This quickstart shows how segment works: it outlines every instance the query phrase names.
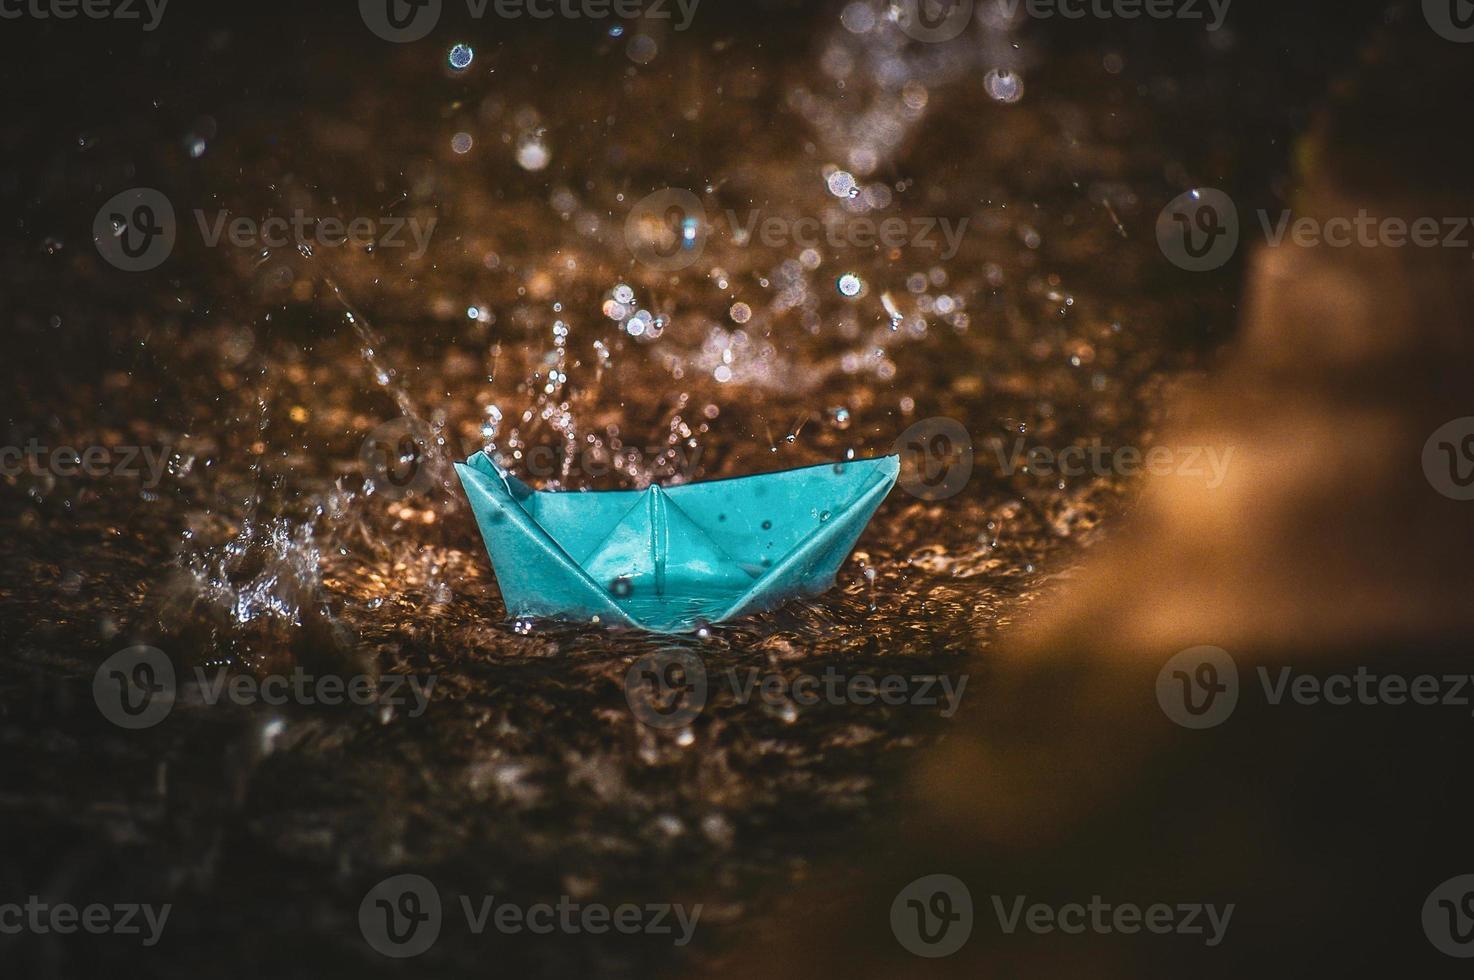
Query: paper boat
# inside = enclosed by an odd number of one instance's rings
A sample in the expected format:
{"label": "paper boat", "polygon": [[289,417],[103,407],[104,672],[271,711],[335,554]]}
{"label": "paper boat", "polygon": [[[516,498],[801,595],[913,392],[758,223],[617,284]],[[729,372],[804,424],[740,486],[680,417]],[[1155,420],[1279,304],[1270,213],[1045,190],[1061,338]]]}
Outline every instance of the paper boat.
{"label": "paper boat", "polygon": [[825,592],[899,473],[899,456],[822,465],[764,475],[636,491],[586,492],[538,492],[509,476],[482,452],[455,466],[481,530],[509,616],[574,620],[676,633],[770,609],[796,596]]}

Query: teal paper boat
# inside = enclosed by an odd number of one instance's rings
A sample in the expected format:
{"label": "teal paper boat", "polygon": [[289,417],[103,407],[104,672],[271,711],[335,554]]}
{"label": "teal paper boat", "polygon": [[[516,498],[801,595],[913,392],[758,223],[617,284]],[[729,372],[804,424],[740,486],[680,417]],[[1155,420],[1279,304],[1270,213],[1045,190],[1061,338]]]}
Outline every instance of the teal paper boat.
{"label": "teal paper boat", "polygon": [[585,492],[538,492],[511,477],[482,452],[456,467],[486,544],[509,616],[589,621],[674,634],[770,609],[796,596],[825,592],[899,474],[899,456],[822,465],[764,475],[637,491]]}

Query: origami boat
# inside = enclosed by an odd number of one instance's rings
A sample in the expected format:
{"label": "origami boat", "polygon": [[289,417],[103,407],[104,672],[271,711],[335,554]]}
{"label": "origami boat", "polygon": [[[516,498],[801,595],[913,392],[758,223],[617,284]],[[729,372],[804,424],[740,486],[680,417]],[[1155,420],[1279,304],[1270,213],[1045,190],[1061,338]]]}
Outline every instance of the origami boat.
{"label": "origami boat", "polygon": [[674,634],[770,609],[794,597],[826,592],[873,514],[898,479],[899,456],[821,465],[764,475],[636,491],[584,492],[536,492],[498,467],[484,452],[455,465],[484,539],[509,616],[589,621]]}

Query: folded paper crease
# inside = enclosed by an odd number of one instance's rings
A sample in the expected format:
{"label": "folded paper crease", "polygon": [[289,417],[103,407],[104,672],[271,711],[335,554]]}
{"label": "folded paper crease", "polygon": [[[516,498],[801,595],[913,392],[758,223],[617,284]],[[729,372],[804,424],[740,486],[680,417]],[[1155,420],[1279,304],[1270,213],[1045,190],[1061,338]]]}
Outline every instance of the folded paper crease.
{"label": "folded paper crease", "polygon": [[566,492],[535,491],[506,473],[482,452],[455,466],[481,531],[510,616],[590,621],[673,633],[764,611],[797,596],[826,591],[899,473],[899,457],[848,461],[762,475],[638,491]]}

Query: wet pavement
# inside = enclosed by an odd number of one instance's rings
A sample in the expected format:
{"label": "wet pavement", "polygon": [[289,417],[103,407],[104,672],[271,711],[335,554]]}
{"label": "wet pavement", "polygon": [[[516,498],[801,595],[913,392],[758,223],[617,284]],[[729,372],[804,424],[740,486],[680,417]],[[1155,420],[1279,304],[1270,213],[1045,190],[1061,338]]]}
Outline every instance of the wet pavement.
{"label": "wet pavement", "polygon": [[[846,834],[884,822],[908,771],[947,734],[958,703],[987,688],[994,637],[1076,569],[1103,528],[1133,508],[1144,467],[1038,465],[1070,448],[1152,448],[1177,394],[1198,387],[1237,322],[1242,260],[1195,277],[1168,262],[1155,236],[1161,206],[1202,183],[1257,203],[1285,193],[1292,141],[1327,82],[1339,36],[1309,39],[1294,16],[1217,33],[1181,23],[1097,32],[981,19],[956,40],[920,42],[867,6],[710,5],[684,32],[663,23],[493,23],[447,17],[425,40],[399,45],[378,39],[352,11],[229,19],[185,10],[150,33],[111,24],[26,23],[37,54],[2,70],[23,104],[1,123],[0,197],[14,217],[5,240],[5,446],[109,450],[94,476],[39,464],[0,478],[0,734],[8,758],[0,818],[14,846],[0,871],[0,892],[74,902],[169,902],[174,909],[156,946],[109,936],[0,936],[29,976],[68,976],[106,962],[161,976],[479,974],[628,976],[702,971],[744,953],[735,937],[782,922],[785,896],[846,852]],[[676,640],[585,625],[509,619],[450,462],[485,448],[521,479],[544,489],[639,489],[903,451],[903,476],[827,594]],[[475,933],[465,914],[487,895],[506,905],[701,906],[693,932]],[[359,918],[379,882],[407,873],[431,881],[445,909],[438,942],[405,965],[382,956]],[[167,717],[132,731],[105,714],[107,659],[143,644],[177,680]],[[642,657],[675,651],[705,674],[705,707],[674,722],[628,692]],[[160,262],[92,241],[103,212],[155,223],[168,207],[174,243]],[[857,677],[903,679],[897,704],[860,703]],[[265,679],[301,676],[307,687],[269,704]],[[971,448],[972,471],[959,470],[958,438],[938,420],[955,419]],[[832,696],[797,697],[799,678],[831,679]],[[364,704],[328,693],[363,677]],[[109,69],[77,88],[75,60]],[[211,687],[221,669],[238,679],[233,697]]]}

